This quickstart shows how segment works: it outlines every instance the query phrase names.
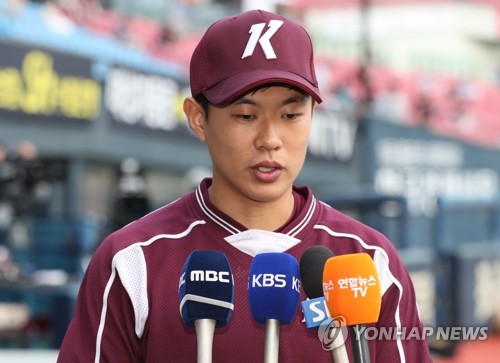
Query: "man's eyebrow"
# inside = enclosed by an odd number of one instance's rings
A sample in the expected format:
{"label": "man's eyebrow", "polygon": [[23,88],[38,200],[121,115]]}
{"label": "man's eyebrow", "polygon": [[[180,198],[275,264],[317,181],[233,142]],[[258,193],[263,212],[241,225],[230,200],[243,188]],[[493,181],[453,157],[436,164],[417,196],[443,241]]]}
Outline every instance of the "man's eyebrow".
{"label": "man's eyebrow", "polygon": [[[282,105],[286,105],[294,103],[300,103],[302,104],[306,102],[308,98],[307,97],[307,96],[301,94],[297,94],[285,99],[281,103]],[[242,104],[257,105],[257,102],[250,98],[244,97],[242,97],[234,102],[233,104],[235,105]]]}
{"label": "man's eyebrow", "polygon": [[246,104],[255,105],[258,103],[253,100],[249,98],[243,97],[241,98],[236,100],[233,104],[235,105],[242,104]]}
{"label": "man's eyebrow", "polygon": [[297,103],[304,104],[308,98],[304,95],[302,94],[298,94],[288,98],[283,101],[282,102],[283,105],[287,105],[293,103]]}

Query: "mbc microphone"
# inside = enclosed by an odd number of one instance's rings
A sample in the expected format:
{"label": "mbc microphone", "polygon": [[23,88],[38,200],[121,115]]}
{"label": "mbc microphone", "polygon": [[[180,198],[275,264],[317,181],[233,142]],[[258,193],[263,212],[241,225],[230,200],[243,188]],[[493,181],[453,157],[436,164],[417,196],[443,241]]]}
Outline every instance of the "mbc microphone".
{"label": "mbc microphone", "polygon": [[214,251],[193,251],[187,258],[182,271],[179,283],[180,313],[185,324],[189,327],[195,327],[197,339],[197,363],[212,363],[213,336],[216,328],[224,327],[230,319],[234,306],[234,284],[232,272],[227,258],[222,252]]}
{"label": "mbc microphone", "polygon": [[354,360],[358,363],[370,363],[368,344],[364,335],[365,324],[374,323],[378,321],[381,305],[381,288],[377,269],[371,257],[365,253],[357,253],[332,257],[326,261],[323,276],[323,287],[325,300],[331,316],[341,316],[353,334],[351,338]]}
{"label": "mbc microphone", "polygon": [[251,312],[255,321],[266,326],[265,334],[264,355],[264,363],[277,363],[279,355],[279,330],[281,325],[287,325],[291,323],[297,311],[300,297],[300,287],[299,268],[297,260],[289,254],[277,252],[270,252],[256,255],[252,262],[249,274],[248,296]]}
{"label": "mbc microphone", "polygon": [[323,293],[323,273],[325,264],[329,258],[333,257],[333,253],[327,246],[317,245],[309,248],[302,254],[299,265],[303,289],[309,299],[301,302],[307,328],[316,328],[321,325],[325,324],[327,328],[327,336],[321,336],[323,329],[318,329],[318,336],[322,343],[328,343],[323,345],[324,349],[331,350],[333,359],[335,363],[349,363],[349,362],[341,327],[335,327],[335,320],[331,319],[329,312],[326,305]]}

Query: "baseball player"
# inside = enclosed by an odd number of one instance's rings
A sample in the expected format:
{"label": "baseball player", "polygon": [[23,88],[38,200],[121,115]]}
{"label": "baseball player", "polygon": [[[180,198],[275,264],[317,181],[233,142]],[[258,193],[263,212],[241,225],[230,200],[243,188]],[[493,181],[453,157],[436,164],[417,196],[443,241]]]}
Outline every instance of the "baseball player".
{"label": "baseball player", "polygon": [[[234,311],[228,324],[214,333],[213,362],[263,362],[265,326],[253,322],[247,296],[248,274],[254,256],[262,252],[285,252],[299,259],[306,249],[314,245],[325,245],[337,255],[365,252],[375,259],[382,284],[382,305],[378,325],[397,328],[422,326],[417,310],[414,289],[408,273],[392,244],[381,234],[316,199],[309,188],[293,185],[305,161],[308,139],[315,105],[322,101],[315,73],[312,44],[308,33],[300,26],[285,17],[269,12],[254,10],[220,20],[208,28],[195,50],[190,64],[190,83],[192,96],[185,99],[184,108],[191,130],[207,147],[213,163],[213,176],[202,181],[196,190],[116,231],[106,238],[96,251],[82,281],[73,318],[62,345],[58,361],[62,363],[89,362],[196,362],[196,335],[194,329],[185,326],[179,312],[179,279],[184,263],[191,252],[198,250],[216,250],[226,254],[232,269],[234,281]],[[332,353],[323,349],[316,332],[305,327],[301,314],[297,314],[291,324],[281,328],[279,362],[332,362]],[[372,362],[387,363],[407,362],[431,363],[425,339],[396,339],[368,341]],[[348,345],[347,350],[352,363],[352,351]]]}

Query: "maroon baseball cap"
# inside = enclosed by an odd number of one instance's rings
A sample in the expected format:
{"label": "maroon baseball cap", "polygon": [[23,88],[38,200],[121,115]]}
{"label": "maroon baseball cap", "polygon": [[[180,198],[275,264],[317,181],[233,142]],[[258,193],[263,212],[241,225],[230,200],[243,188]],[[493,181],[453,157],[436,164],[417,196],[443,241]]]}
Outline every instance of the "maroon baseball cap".
{"label": "maroon baseball cap", "polygon": [[208,28],[193,53],[190,66],[190,85],[193,98],[202,93],[212,104],[219,105],[228,104],[257,86],[272,83],[283,83],[300,88],[309,93],[318,103],[322,102],[315,73],[313,51],[311,39],[303,27],[280,15],[260,10],[254,10],[217,21]]}

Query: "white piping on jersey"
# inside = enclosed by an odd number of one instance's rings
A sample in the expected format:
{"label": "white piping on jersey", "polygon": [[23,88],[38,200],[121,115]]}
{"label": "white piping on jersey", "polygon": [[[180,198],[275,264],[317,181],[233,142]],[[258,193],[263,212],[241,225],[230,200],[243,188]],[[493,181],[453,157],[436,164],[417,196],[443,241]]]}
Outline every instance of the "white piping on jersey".
{"label": "white piping on jersey", "polygon": [[[237,228],[218,216],[212,211],[209,208],[206,204],[203,198],[203,195],[201,191],[201,183],[196,190],[196,198],[203,212],[218,225],[225,229],[232,234],[237,234],[242,232]],[[304,219],[300,222],[291,230],[286,234],[292,237],[294,237],[303,230],[313,216],[316,205],[316,200],[313,198],[308,210]]]}
{"label": "white piping on jersey", "polygon": [[[402,330],[401,324],[400,313],[400,305],[403,293],[403,288],[401,284],[395,277],[392,273],[389,268],[389,258],[386,252],[383,248],[377,246],[373,246],[366,243],[363,239],[356,235],[348,233],[337,232],[328,227],[324,225],[316,225],[312,228],[317,229],[321,229],[325,231],[332,236],[337,237],[341,237],[350,238],[355,240],[361,244],[365,249],[369,250],[373,250],[381,255],[385,258],[387,268],[383,271],[388,275],[389,279],[396,285],[399,290],[399,298],[397,308],[395,314],[395,320],[398,332]],[[397,334],[396,342],[398,349],[401,363],[405,363],[406,361],[405,355],[401,340],[401,335]],[[380,265],[381,264],[376,264],[378,270]]]}
{"label": "white piping on jersey", "polygon": [[193,301],[221,307],[226,308],[232,310],[234,310],[234,304],[230,303],[226,301],[214,299],[202,296],[190,294],[186,294],[182,299],[180,303],[180,307],[181,317],[182,315],[182,309],[184,305],[187,301]]}
{"label": "white piping on jersey", "polygon": [[205,214],[217,224],[228,231],[229,232],[233,234],[240,233],[241,231],[229,223],[218,216],[206,206],[201,190],[201,183],[196,190],[196,198],[200,206],[200,207]]}
{"label": "white piping on jersey", "polygon": [[[205,224],[206,222],[202,220],[192,222],[185,231],[177,234],[162,234],[154,236],[147,241],[137,242],[130,245],[122,250],[118,251],[113,257],[112,262],[111,274],[106,286],[103,297],[103,304],[96,341],[96,350],[94,362],[98,363],[100,360],[102,337],[104,328],[108,304],[108,297],[117,272],[117,262],[119,257],[138,246],[147,246],[158,240],[166,238],[167,239],[179,239],[184,237],[189,234],[194,227],[200,224]],[[139,328],[136,325],[136,333],[137,335],[138,328],[140,333],[139,338],[143,334],[144,324]],[[140,320],[145,321],[147,317]],[[136,307],[134,305],[134,311],[136,311]],[[132,303],[135,299],[131,299]]]}
{"label": "white piping on jersey", "polygon": [[294,228],[287,233],[287,235],[294,237],[304,229],[307,224],[308,224],[314,213],[315,208],[316,206],[316,202],[315,198],[313,198],[305,217],[304,218],[301,222],[297,224]]}

